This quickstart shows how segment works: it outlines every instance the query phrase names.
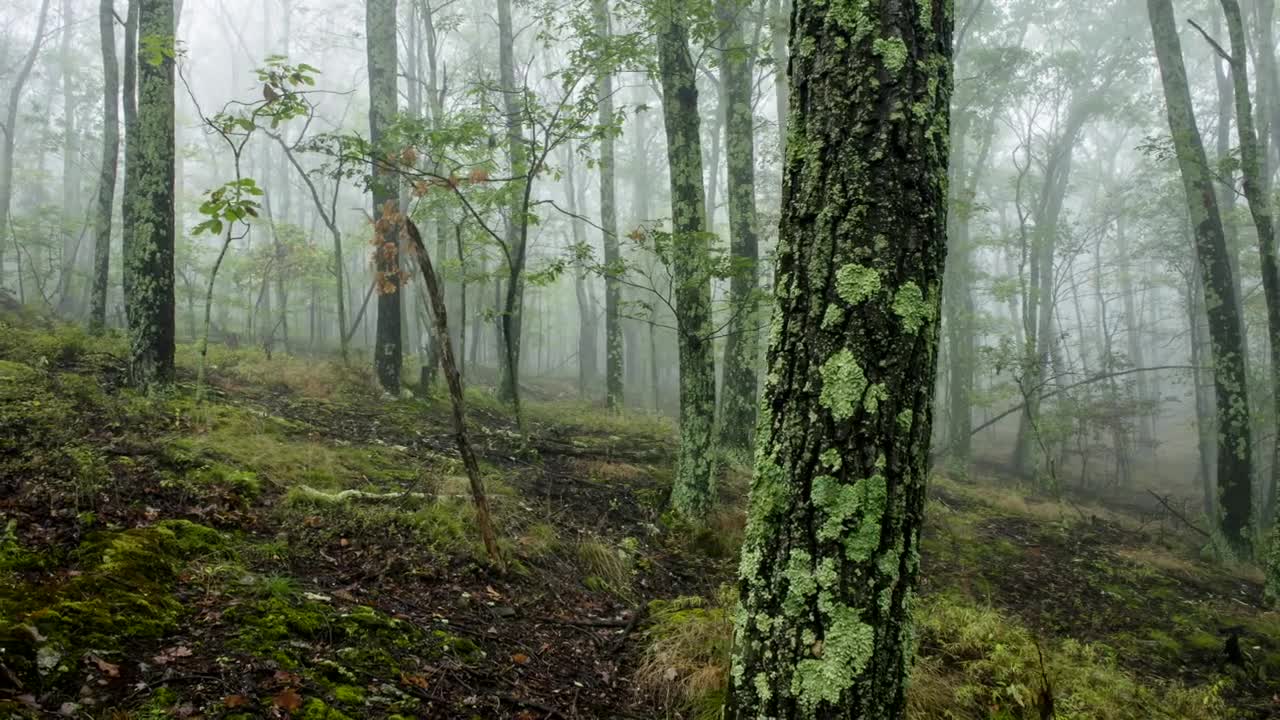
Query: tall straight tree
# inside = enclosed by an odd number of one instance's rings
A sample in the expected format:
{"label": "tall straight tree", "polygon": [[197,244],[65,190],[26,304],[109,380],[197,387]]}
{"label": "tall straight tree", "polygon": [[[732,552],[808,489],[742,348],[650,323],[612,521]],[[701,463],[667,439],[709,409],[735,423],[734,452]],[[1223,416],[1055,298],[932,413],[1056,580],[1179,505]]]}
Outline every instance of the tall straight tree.
{"label": "tall straight tree", "polygon": [[[621,262],[616,205],[615,166],[615,146],[613,133],[606,131],[601,139],[600,159],[599,163],[601,186],[601,220],[605,265],[611,270],[605,274],[606,376],[606,407],[616,411],[622,408],[624,400],[624,349],[621,312],[622,298],[621,283],[613,271]],[[610,127],[614,122],[613,81],[612,67],[605,66],[598,79],[597,90],[599,98],[598,121],[602,127]],[[611,33],[608,0],[593,0],[593,15],[596,32],[606,48]]]}
{"label": "tall straight tree", "polygon": [[680,425],[680,447],[671,501],[678,513],[691,520],[700,520],[709,512],[713,499],[713,436],[715,425],[715,368],[710,326],[711,314],[709,239],[706,224],[698,95],[694,65],[689,50],[689,9],[684,0],[663,0],[654,7],[664,122],[667,140],[672,219],[671,252],[672,277],[676,302],[679,357]]}
{"label": "tall straight tree", "polygon": [[732,257],[734,264],[730,290],[730,315],[724,349],[720,434],[722,448],[749,457],[757,407],[757,360],[759,356],[758,311],[758,236],[755,194],[755,142],[753,100],[754,49],[747,40],[743,20],[750,6],[740,0],[717,0],[716,9],[721,41],[721,84],[725,118],[725,139],[727,162],[727,195]]}
{"label": "tall straight tree", "polygon": [[10,87],[7,102],[4,124],[0,126],[0,288],[4,287],[4,255],[9,239],[11,206],[13,191],[14,158],[18,116],[22,95],[44,41],[51,0],[43,0],[39,11],[36,32],[29,50],[24,56]]}
{"label": "tall straight tree", "polygon": [[[139,150],[137,119],[137,72],[138,24],[140,0],[130,0],[124,29],[122,106],[125,135],[125,169],[123,181],[123,200],[121,208],[122,238],[122,257],[127,258],[134,231],[134,210],[129,200],[136,192],[138,163],[137,158]],[[129,262],[122,262],[122,287],[125,298],[130,297],[133,278]]]}
{"label": "tall straight tree", "polygon": [[[1221,0],[1230,41],[1231,76],[1234,86],[1237,131],[1239,140],[1244,193],[1257,233],[1263,289],[1266,303],[1268,323],[1268,343],[1270,351],[1270,379],[1275,413],[1280,417],[1280,269],[1277,262],[1274,226],[1266,168],[1266,152],[1255,125],[1253,106],[1249,91],[1248,72],[1248,53],[1241,9],[1237,0]],[[1280,475],[1280,433],[1273,433],[1271,452],[1271,476],[1264,497],[1264,518],[1269,516]]]}
{"label": "tall straight tree", "polygon": [[130,139],[134,147],[135,184],[125,201],[132,211],[132,236],[125,238],[124,266],[132,279],[126,294],[130,344],[130,374],[135,385],[143,387],[171,381],[174,373],[175,329],[174,264],[175,221],[174,212],[175,157],[174,0],[138,0],[137,104],[136,137]]}
{"label": "tall straight tree", "polygon": [[746,535],[742,553],[728,717],[736,719],[895,719],[904,716],[906,678],[913,653],[910,613],[918,567],[930,438],[945,246],[951,73],[952,1],[870,0],[854,7],[812,0],[796,0],[792,28],[790,127],[784,172],[774,321]]}
{"label": "tall straight tree", "polygon": [[1194,232],[1194,244],[1200,268],[1209,323],[1210,342],[1218,420],[1217,449],[1220,528],[1225,539],[1238,554],[1248,556],[1250,544],[1252,449],[1249,425],[1249,406],[1242,348],[1243,335],[1222,221],[1214,191],[1214,181],[1196,122],[1171,0],[1146,0],[1163,87],[1169,124]]}
{"label": "tall straight tree", "polygon": [[103,141],[95,228],[94,265],[91,296],[89,325],[92,331],[99,332],[106,326],[106,304],[109,276],[110,244],[116,177],[118,168],[120,137],[119,126],[120,83],[115,40],[113,0],[100,0],[99,18],[103,71]]}
{"label": "tall straight tree", "polygon": [[524,178],[511,189],[504,230],[507,247],[507,277],[502,313],[500,317],[502,372],[499,394],[502,399],[513,404],[517,418],[521,417],[519,405],[519,372],[523,306],[524,268],[527,257],[525,207],[521,201],[528,179],[528,153],[523,124],[523,88],[517,86],[515,73],[514,34],[511,0],[497,0],[499,39],[499,75],[507,135],[508,150],[512,178]]}
{"label": "tall straight tree", "polygon": [[383,147],[384,136],[397,111],[397,61],[396,0],[368,0],[366,7],[366,27],[370,104],[369,116],[370,138],[374,151],[372,194],[376,241],[375,254],[378,294],[376,342],[374,356],[375,372],[385,392],[396,394],[400,392],[402,358],[400,248],[399,238],[398,175],[379,161],[390,149]]}

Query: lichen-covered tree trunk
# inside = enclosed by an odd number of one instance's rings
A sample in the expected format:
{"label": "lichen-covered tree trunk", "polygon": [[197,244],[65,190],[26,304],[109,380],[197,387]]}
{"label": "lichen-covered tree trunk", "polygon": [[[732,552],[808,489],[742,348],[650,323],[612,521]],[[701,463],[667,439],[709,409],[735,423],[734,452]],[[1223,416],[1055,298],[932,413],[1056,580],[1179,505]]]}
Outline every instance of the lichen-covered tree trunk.
{"label": "lichen-covered tree trunk", "polygon": [[[10,218],[13,189],[14,160],[17,126],[21,97],[43,43],[51,0],[43,0],[40,7],[35,35],[31,46],[11,82],[4,123],[0,128],[0,288],[4,288],[4,254],[10,239]],[[19,284],[21,284],[21,273],[19,273]]]}
{"label": "lichen-covered tree trunk", "polygon": [[1249,426],[1249,404],[1241,346],[1242,330],[1237,312],[1238,299],[1235,292],[1222,223],[1202,139],[1196,123],[1171,0],[1147,0],[1147,5],[1164,92],[1169,122],[1194,231],[1196,253],[1199,261],[1208,316],[1217,410],[1217,466],[1219,505],[1219,526],[1226,542],[1240,555],[1248,556],[1250,544],[1252,449]]}
{"label": "lichen-covered tree trunk", "polygon": [[138,43],[148,51],[137,53],[137,79],[136,138],[131,141],[135,169],[133,190],[125,199],[132,212],[132,234],[123,262],[132,279],[126,297],[130,344],[130,374],[135,385],[142,387],[172,381],[174,371],[175,329],[174,262],[175,223],[174,210],[175,157],[174,14],[173,0],[140,0],[138,12]]}
{"label": "lichen-covered tree trunk", "polygon": [[731,243],[730,250],[735,266],[730,285],[730,314],[724,351],[720,422],[720,441],[723,449],[750,457],[757,403],[757,367],[759,354],[758,311],[758,233],[755,197],[755,139],[752,95],[753,81],[753,52],[742,28],[747,9],[740,0],[717,0],[716,10],[721,31],[721,82],[723,90],[727,168],[727,195]]}
{"label": "lichen-covered tree trunk", "polygon": [[110,245],[116,178],[118,167],[120,137],[119,128],[119,112],[120,92],[119,65],[116,52],[114,26],[115,21],[112,0],[100,0],[99,21],[104,74],[103,81],[103,141],[95,227],[94,267],[92,284],[89,325],[92,332],[102,332],[106,323],[106,304],[109,279]]}
{"label": "lichen-covered tree trunk", "polygon": [[[504,231],[509,254],[507,258],[507,277],[499,322],[501,333],[500,353],[503,358],[499,397],[512,404],[519,420],[519,382],[524,280],[524,272],[527,254],[526,241],[527,229],[526,206],[522,201],[529,178],[525,178],[511,189],[511,200],[507,212]],[[514,37],[511,0],[497,0],[499,39],[499,75],[507,133],[508,150],[511,166],[511,178],[521,178],[528,173],[528,150],[525,143],[523,122],[524,106],[524,89],[517,85],[515,74]]]}
{"label": "lichen-covered tree trunk", "polygon": [[[374,356],[375,372],[382,387],[386,392],[399,395],[402,368],[400,247],[399,238],[398,177],[375,158],[373,165],[372,197],[376,239],[375,256],[378,289],[377,326]],[[370,102],[369,118],[371,143],[378,158],[389,150],[383,146],[386,131],[398,110],[397,71],[396,0],[368,0],[366,7],[367,48]]]}
{"label": "lichen-covered tree trunk", "polygon": [[58,279],[58,313],[65,318],[77,315],[79,297],[73,285],[79,260],[83,234],[75,229],[72,220],[81,216],[81,182],[84,173],[78,167],[79,150],[81,130],[78,126],[77,109],[80,99],[73,70],[76,62],[71,53],[76,42],[77,21],[72,0],[62,0],[60,20],[62,24],[59,57],[63,117],[61,182],[62,186],[62,254]]}
{"label": "lichen-covered tree trunk", "polygon": [[678,513],[691,520],[702,520],[710,510],[713,500],[713,437],[715,422],[715,372],[710,323],[711,292],[709,266],[709,237],[706,224],[697,82],[688,45],[687,8],[682,0],[663,0],[655,9],[660,76],[670,178],[672,218],[671,261],[676,304],[680,373],[680,447],[671,503]]}
{"label": "lichen-covered tree trunk", "polygon": [[742,553],[728,717],[735,719],[896,719],[904,713],[906,680],[914,650],[910,612],[919,563],[919,542],[925,494],[945,250],[951,63],[952,3],[948,0],[899,3],[880,0],[852,5],[796,0],[792,30],[792,98],[776,276],[776,301],[748,521]]}
{"label": "lichen-covered tree trunk", "polygon": [[[606,267],[605,282],[605,311],[606,363],[605,374],[606,406],[613,411],[620,411],[624,403],[624,350],[621,312],[622,298],[621,284],[616,273],[621,260],[618,233],[615,175],[615,142],[612,133],[606,132],[601,139],[599,167],[601,186],[601,221],[603,240],[603,254]],[[607,66],[598,79],[598,123],[603,126],[611,125],[615,117],[613,97],[614,89],[612,68]],[[608,0],[593,0],[593,14],[596,34],[607,41],[611,34]]]}
{"label": "lichen-covered tree trunk", "polygon": [[[1256,230],[1264,295],[1267,310],[1270,359],[1270,375],[1274,413],[1280,417],[1280,269],[1277,262],[1274,228],[1265,153],[1255,126],[1253,105],[1249,92],[1246,38],[1241,9],[1237,0],[1221,0],[1230,40],[1236,116],[1241,158],[1244,192]],[[1280,477],[1280,433],[1272,433],[1270,478],[1263,496],[1263,520],[1269,519],[1271,499]]]}

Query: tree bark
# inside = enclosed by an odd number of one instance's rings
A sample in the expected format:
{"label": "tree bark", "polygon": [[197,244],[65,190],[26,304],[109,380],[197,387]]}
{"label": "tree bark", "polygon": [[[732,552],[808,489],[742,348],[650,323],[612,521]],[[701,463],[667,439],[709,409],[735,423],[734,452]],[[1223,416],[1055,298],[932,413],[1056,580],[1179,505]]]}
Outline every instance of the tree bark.
{"label": "tree bark", "polygon": [[1194,232],[1196,252],[1199,260],[1208,314],[1218,418],[1218,486],[1220,509],[1219,526],[1228,545],[1243,557],[1249,556],[1251,511],[1252,459],[1247,388],[1241,347],[1243,334],[1237,312],[1238,302],[1232,278],[1225,237],[1204,147],[1196,122],[1171,0],[1146,0],[1166,102],[1167,112]]}
{"label": "tree bark", "polygon": [[665,0],[656,11],[658,52],[671,194],[672,224],[671,251],[672,276],[678,313],[677,321],[680,364],[680,447],[671,501],[676,511],[688,519],[699,521],[709,513],[713,502],[713,443],[715,420],[715,374],[711,325],[711,294],[709,266],[709,236],[706,225],[699,112],[695,73],[689,52],[687,19],[689,10],[681,0]]}
{"label": "tree bark", "polygon": [[500,397],[514,406],[516,417],[520,419],[519,390],[520,360],[527,222],[525,216],[526,206],[520,199],[526,195],[525,187],[531,180],[523,128],[524,90],[515,83],[514,35],[511,0],[497,0],[499,36],[499,73],[512,177],[523,178],[511,192],[512,199],[508,210],[504,232],[508,251],[507,264],[508,273],[500,322],[502,345],[502,377],[499,390]]}
{"label": "tree bark", "polygon": [[107,293],[109,282],[110,246],[116,179],[118,169],[120,137],[119,123],[120,88],[119,67],[115,42],[113,0],[100,0],[99,15],[101,46],[104,70],[103,89],[103,120],[104,124],[103,145],[95,224],[94,266],[89,327],[92,332],[100,332],[105,328]]}
{"label": "tree bark", "polygon": [[755,142],[753,100],[753,51],[746,38],[742,18],[748,11],[748,5],[738,0],[716,0],[716,10],[721,31],[721,81],[724,104],[725,139],[727,162],[727,196],[731,242],[730,249],[735,268],[730,282],[729,319],[724,350],[720,422],[721,448],[749,458],[751,454],[757,407],[757,368],[759,355],[758,228],[755,195]]}
{"label": "tree bark", "polygon": [[367,46],[370,101],[370,137],[374,151],[372,197],[375,222],[375,270],[377,274],[378,300],[376,343],[374,355],[375,371],[382,388],[387,392],[397,396],[400,391],[403,354],[401,334],[401,276],[399,237],[398,176],[379,160],[393,148],[384,147],[384,136],[397,111],[397,61],[396,0],[369,0],[366,5]]}
{"label": "tree bark", "polygon": [[[617,273],[621,258],[618,234],[615,167],[615,140],[612,132],[606,131],[601,140],[599,167],[601,186],[601,219],[605,272],[605,393],[606,407],[619,412],[624,405],[624,361],[625,355],[621,313],[622,293]],[[614,88],[612,67],[608,66],[599,76],[597,91],[599,99],[598,124],[610,127],[614,121]],[[611,36],[611,24],[607,0],[593,0],[592,7],[596,33],[607,44]]]}
{"label": "tree bark", "polygon": [[783,188],[774,323],[748,520],[740,566],[739,598],[728,713],[731,720],[896,719],[905,713],[905,687],[913,652],[910,612],[918,568],[930,439],[946,234],[952,12],[949,0],[883,5],[854,10],[811,0],[796,0],[791,47],[804,49],[791,57],[792,111]]}
{"label": "tree bark", "polygon": [[175,162],[174,9],[173,0],[140,0],[138,15],[138,47],[147,49],[137,55],[137,93],[134,185],[125,201],[131,209],[133,225],[124,260],[132,280],[126,296],[130,343],[130,375],[135,385],[143,388],[172,381],[174,374],[175,328],[174,259],[175,226],[174,207]]}

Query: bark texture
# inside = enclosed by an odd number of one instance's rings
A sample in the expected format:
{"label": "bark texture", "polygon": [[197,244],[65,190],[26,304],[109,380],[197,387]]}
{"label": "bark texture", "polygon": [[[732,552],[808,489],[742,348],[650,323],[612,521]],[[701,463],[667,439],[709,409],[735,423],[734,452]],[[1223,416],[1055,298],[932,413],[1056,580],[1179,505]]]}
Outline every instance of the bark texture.
{"label": "bark texture", "polygon": [[[375,269],[378,279],[377,331],[374,356],[375,372],[382,387],[387,393],[400,394],[402,355],[400,277],[398,182],[396,174],[375,158],[373,172],[373,216],[375,220]],[[366,5],[367,46],[370,100],[370,137],[375,153],[387,153],[391,149],[383,147],[385,133],[398,110],[397,71],[396,0],[369,0]]]}
{"label": "bark texture", "polygon": [[1237,552],[1248,556],[1251,512],[1252,447],[1249,424],[1249,408],[1242,345],[1242,331],[1237,310],[1238,304],[1222,222],[1203,142],[1196,123],[1171,0],[1148,0],[1147,5],[1166,102],[1168,119],[1190,213],[1208,318],[1217,412],[1217,468],[1220,529],[1226,542]]}
{"label": "bark texture", "polygon": [[748,455],[752,445],[757,403],[757,360],[759,355],[758,310],[758,231],[755,195],[755,140],[752,90],[753,84],[753,50],[743,29],[748,6],[738,0],[718,0],[716,6],[722,41],[721,83],[724,103],[727,168],[727,195],[732,257],[735,269],[730,285],[730,317],[724,351],[720,436],[722,449]]}
{"label": "bark texture", "polygon": [[[601,186],[601,221],[605,262],[607,270],[605,277],[606,407],[616,411],[621,410],[624,403],[624,347],[621,316],[622,294],[621,284],[616,275],[616,270],[621,261],[618,232],[615,174],[615,144],[613,134],[607,131],[602,138],[599,163]],[[614,119],[613,76],[611,66],[599,75],[597,92],[599,97],[598,123],[603,126],[610,126]],[[606,41],[611,35],[608,0],[593,0],[593,15],[597,34]]]}
{"label": "bark texture", "polygon": [[129,326],[131,379],[140,388],[172,381],[174,372],[175,330],[174,257],[175,228],[174,207],[175,197],[174,0],[140,0],[138,9],[137,94],[135,136],[130,140],[134,183],[124,201],[131,210],[132,229],[125,248],[124,266],[131,280],[126,290],[126,309]]}
{"label": "bark texture", "polygon": [[715,375],[711,323],[711,295],[705,209],[697,84],[688,45],[687,9],[680,0],[666,0],[656,8],[657,41],[670,182],[672,216],[671,263],[676,302],[680,372],[680,450],[671,501],[674,508],[687,519],[698,520],[706,516],[712,506],[713,438],[715,423]]}
{"label": "bark texture", "polygon": [[100,0],[99,17],[102,56],[104,68],[103,89],[103,118],[104,128],[102,154],[95,226],[95,248],[89,324],[91,331],[99,332],[105,327],[110,258],[110,245],[116,178],[118,167],[120,138],[119,123],[120,90],[119,67],[115,43],[113,1]]}
{"label": "bark texture", "polygon": [[838,3],[797,0],[792,24],[791,107],[769,363],[739,582],[740,592],[728,717],[737,719],[900,718],[904,710],[904,690],[914,648],[910,612],[919,563],[919,544],[928,462],[946,235],[952,16],[950,1]]}

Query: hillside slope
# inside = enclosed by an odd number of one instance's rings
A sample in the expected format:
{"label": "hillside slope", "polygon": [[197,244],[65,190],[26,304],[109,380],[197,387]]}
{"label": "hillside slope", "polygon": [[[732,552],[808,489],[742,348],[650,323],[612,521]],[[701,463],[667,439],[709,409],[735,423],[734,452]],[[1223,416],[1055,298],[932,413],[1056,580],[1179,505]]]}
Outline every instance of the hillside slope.
{"label": "hillside slope", "polygon": [[[672,465],[672,426],[652,417],[618,418],[570,401],[531,402],[528,436],[522,437],[484,388],[469,391],[470,421],[512,570],[500,576],[484,563],[442,398],[384,400],[364,373],[324,362],[215,350],[209,402],[194,403],[193,358],[186,348],[178,386],[168,396],[142,397],[125,387],[120,339],[90,339],[74,328],[8,315],[0,323],[0,713],[15,717],[584,718],[707,717],[722,693],[736,546],[742,523],[742,471],[726,471],[721,510],[707,529],[684,528],[663,513]],[[918,614],[919,660],[911,695],[914,718],[1039,718],[1048,693],[1060,718],[1280,718],[1280,614],[1263,611],[1257,577],[1208,565],[1171,522],[1023,498],[1015,490],[938,478],[931,498]]]}

